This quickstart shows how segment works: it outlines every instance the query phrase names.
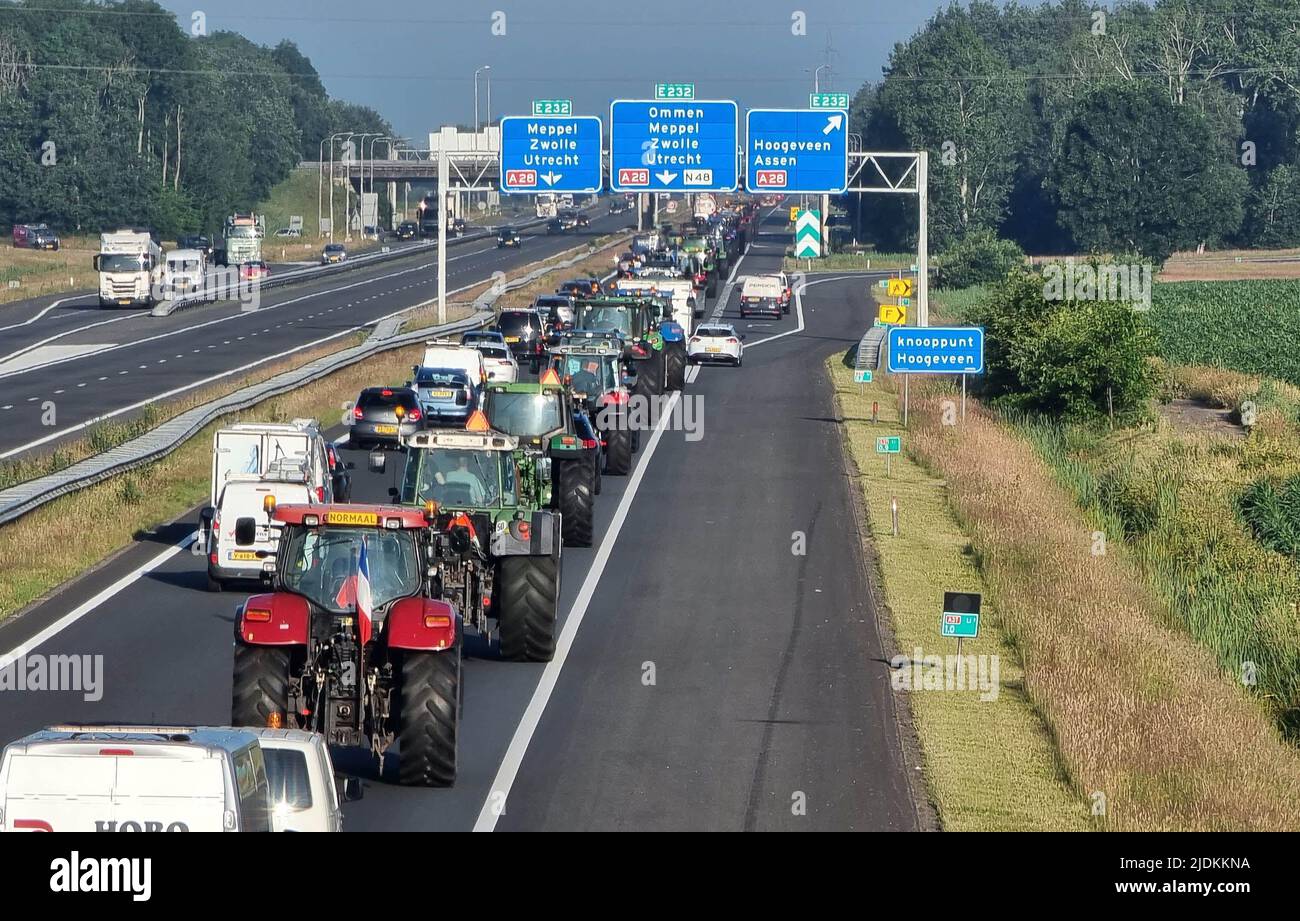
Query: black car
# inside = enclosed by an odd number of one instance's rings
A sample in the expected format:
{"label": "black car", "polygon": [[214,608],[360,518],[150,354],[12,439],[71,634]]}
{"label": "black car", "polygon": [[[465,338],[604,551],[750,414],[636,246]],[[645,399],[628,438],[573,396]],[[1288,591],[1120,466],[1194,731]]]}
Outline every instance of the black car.
{"label": "black car", "polygon": [[193,234],[182,237],[178,242],[178,248],[183,249],[192,249],[202,251],[206,256],[211,257],[213,253],[213,246],[211,241],[207,236],[200,234]]}
{"label": "black car", "polygon": [[462,218],[455,218],[452,224],[449,232],[453,235],[458,237],[464,234],[467,229],[466,221]]}
{"label": "black car", "polygon": [[581,228],[589,227],[590,223],[589,215],[584,212],[578,212],[575,217],[576,227]]}
{"label": "black car", "polygon": [[414,222],[407,221],[400,224],[397,229],[396,234],[398,240],[414,240],[418,234],[418,225]]}
{"label": "black car", "polygon": [[512,228],[504,227],[498,231],[496,243],[497,248],[512,247],[521,247],[522,240],[517,231]]}
{"label": "black car", "polygon": [[566,224],[558,217],[549,221],[546,226],[547,235],[562,234],[566,232]]}
{"label": "black car", "polygon": [[533,373],[537,372],[545,355],[545,339],[546,333],[540,314],[534,308],[516,308],[502,310],[493,329],[502,333],[509,349],[519,363],[528,362]]}
{"label": "black car", "polygon": [[602,291],[599,279],[592,277],[566,280],[557,287],[556,294],[569,296],[577,298],[586,298],[598,296]]}
{"label": "black car", "polygon": [[424,428],[423,417],[416,392],[408,388],[371,387],[363,390],[354,405],[350,427],[349,442],[355,448],[379,446],[398,448],[401,437],[415,433]]}

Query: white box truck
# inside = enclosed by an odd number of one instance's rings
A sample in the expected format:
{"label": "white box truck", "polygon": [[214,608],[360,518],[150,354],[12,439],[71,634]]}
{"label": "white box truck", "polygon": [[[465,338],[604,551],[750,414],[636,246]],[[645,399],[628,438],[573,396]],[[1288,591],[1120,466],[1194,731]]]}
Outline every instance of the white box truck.
{"label": "white box truck", "polygon": [[154,306],[162,283],[164,269],[162,249],[149,232],[137,230],[121,230],[101,234],[100,252],[94,257],[93,266],[98,275],[99,307],[118,306]]}
{"label": "white box truck", "polygon": [[166,253],[163,286],[165,295],[171,299],[185,297],[201,291],[204,285],[207,269],[207,258],[203,251],[196,249],[178,249]]}

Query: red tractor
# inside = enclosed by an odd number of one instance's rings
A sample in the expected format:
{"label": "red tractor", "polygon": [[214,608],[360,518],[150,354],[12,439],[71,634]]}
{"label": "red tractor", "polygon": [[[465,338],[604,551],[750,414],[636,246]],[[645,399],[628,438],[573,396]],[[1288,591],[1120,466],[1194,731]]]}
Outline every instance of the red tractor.
{"label": "red tractor", "polygon": [[322,733],[331,745],[369,747],[382,764],[383,755],[396,740],[399,782],[405,785],[450,786],[457,770],[457,732],[461,701],[461,622],[456,607],[434,597],[436,502],[423,507],[368,505],[275,505],[268,497],[268,509],[280,534],[276,553],[262,552],[265,571],[274,573],[273,593],[254,595],[236,610],[232,725],[308,729]]}

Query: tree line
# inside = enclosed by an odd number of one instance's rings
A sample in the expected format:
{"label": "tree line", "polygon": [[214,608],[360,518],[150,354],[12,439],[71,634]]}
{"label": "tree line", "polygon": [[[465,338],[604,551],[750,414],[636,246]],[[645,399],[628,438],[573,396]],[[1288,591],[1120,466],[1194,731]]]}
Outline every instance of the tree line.
{"label": "tree line", "polygon": [[80,0],[27,0],[0,6],[0,224],[44,221],[63,231],[94,232],[123,225],[148,225],[166,236],[219,227],[224,215],[254,207],[301,160],[317,160],[320,140],[337,131],[394,133],[375,110],[329,98],[312,62],[289,40],[269,49],[227,30],[208,33],[200,14],[185,24],[151,0],[132,0],[103,4]]}
{"label": "tree line", "polygon": [[[1076,0],[1027,7],[976,1],[939,11],[916,36],[895,46],[881,80],[862,87],[853,98],[850,120],[867,150],[928,150],[931,246],[942,251],[973,231],[994,232],[1034,253],[1092,252],[1137,255],[1160,263],[1175,251],[1199,247],[1271,247],[1300,245],[1300,4],[1286,0],[1157,0],[1152,5],[1124,1],[1107,10]],[[869,196],[857,235],[890,251],[915,246],[915,200],[901,196]]]}

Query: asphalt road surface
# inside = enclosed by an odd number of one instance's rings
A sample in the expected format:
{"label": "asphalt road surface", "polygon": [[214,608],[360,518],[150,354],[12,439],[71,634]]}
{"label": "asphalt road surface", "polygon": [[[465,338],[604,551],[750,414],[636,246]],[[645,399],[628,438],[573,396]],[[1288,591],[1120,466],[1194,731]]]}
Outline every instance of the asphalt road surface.
{"label": "asphalt road surface", "polygon": [[[778,321],[740,320],[734,288],[721,316],[747,335],[744,367],[699,369],[685,392],[695,415],[665,413],[656,434],[645,434],[630,477],[605,477],[592,549],[564,549],[559,652],[550,665],[492,661],[468,637],[458,779],[450,790],[407,789],[380,782],[362,753],[337,752],[337,765],[366,775],[364,800],[346,806],[347,830],[681,830],[911,830],[920,826],[856,530],[850,480],[845,478],[823,358],[848,348],[869,324],[867,280],[812,279],[791,315]],[[197,520],[197,509],[0,629],[0,653],[103,654],[103,699],[92,703],[75,693],[6,692],[0,712],[0,743],[61,720],[221,723],[229,720],[232,614],[242,594],[205,592],[203,559],[184,548]],[[774,219],[743,261],[740,274],[775,270],[786,241],[784,222]],[[355,462],[354,501],[382,501],[393,476],[367,473],[362,452],[346,451]],[[795,554],[796,531],[806,537],[806,553]]]}
{"label": "asphalt road surface", "polygon": [[[144,310],[104,310],[74,303],[63,305],[27,325],[0,310],[0,461],[53,448],[58,442],[80,434],[88,422],[117,412],[124,419],[146,402],[173,395],[344,336],[383,317],[437,297],[436,252],[424,252],[320,281],[267,291],[258,310],[243,312],[238,304],[219,304],[183,311],[166,318],[153,318]],[[627,216],[602,214],[592,218],[590,229],[553,236],[526,232],[523,247],[496,249],[494,238],[468,242],[448,250],[448,290],[469,286],[575,246],[584,240],[629,226]],[[41,424],[47,400],[55,404],[55,426]]]}

